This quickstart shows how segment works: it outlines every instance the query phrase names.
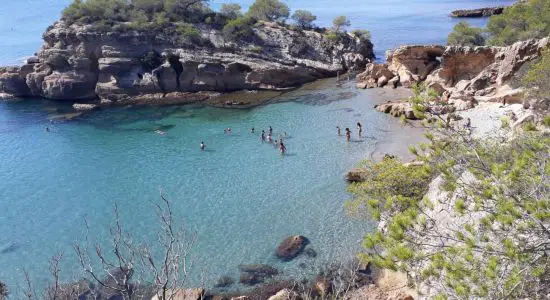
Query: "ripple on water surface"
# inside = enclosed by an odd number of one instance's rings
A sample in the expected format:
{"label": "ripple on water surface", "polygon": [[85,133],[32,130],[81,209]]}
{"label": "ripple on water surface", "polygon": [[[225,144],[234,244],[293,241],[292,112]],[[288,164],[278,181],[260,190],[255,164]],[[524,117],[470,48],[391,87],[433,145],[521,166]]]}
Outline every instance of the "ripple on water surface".
{"label": "ripple on water surface", "polygon": [[[338,87],[329,81],[322,89],[293,91],[282,96],[283,102],[242,110],[232,110],[199,106],[117,108],[94,112],[71,121],[48,123],[48,116],[61,110],[36,101],[0,104],[0,204],[3,210],[0,216],[0,277],[10,283],[22,282],[22,270],[27,269],[39,282],[47,276],[47,260],[58,250],[65,252],[64,272],[71,273],[76,262],[70,245],[83,237],[85,217],[90,222],[91,236],[105,243],[114,202],[120,207],[122,221],[138,240],[155,241],[156,218],[151,201],[158,201],[158,189],[162,188],[187,226],[196,232],[198,239],[192,253],[193,275],[190,284],[199,284],[203,278],[209,286],[219,277],[227,274],[237,277],[238,264],[261,263],[272,264],[282,271],[283,276],[300,277],[313,274],[326,263],[349,259],[359,250],[361,237],[373,226],[365,220],[354,220],[347,217],[343,205],[349,197],[343,177],[345,171],[373,152],[400,151],[420,135],[419,130],[403,128],[397,120],[373,110],[374,103],[392,99],[393,92],[373,91],[358,91],[348,86]],[[302,256],[291,262],[281,263],[273,257],[274,249],[282,239],[294,234],[301,234],[309,238],[311,247],[319,254],[315,259]],[[276,139],[286,132],[288,136],[285,140],[289,153],[283,158],[274,146],[260,141],[259,132],[273,126]],[[352,128],[355,138],[351,144],[336,135],[336,125]],[[363,123],[365,137],[357,139],[355,125],[358,120]],[[206,142],[207,151],[199,151],[200,141]],[[223,134],[226,127],[232,127],[232,134]],[[255,134],[249,132],[249,127],[255,127]],[[160,136],[156,129],[167,133]]]}

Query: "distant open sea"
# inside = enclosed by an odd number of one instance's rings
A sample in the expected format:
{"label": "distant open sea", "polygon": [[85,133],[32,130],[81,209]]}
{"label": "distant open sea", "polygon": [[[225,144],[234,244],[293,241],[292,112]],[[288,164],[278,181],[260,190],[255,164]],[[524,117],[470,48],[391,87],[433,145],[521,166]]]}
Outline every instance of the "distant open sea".
{"label": "distant open sea", "polygon": [[[372,34],[376,53],[379,59],[383,59],[385,50],[404,44],[438,44],[445,43],[447,34],[459,20],[447,17],[450,12],[457,9],[507,5],[515,2],[508,0],[493,1],[479,0],[466,1],[450,0],[341,0],[295,0],[286,2],[293,10],[300,9],[307,9],[313,12],[318,18],[316,24],[323,26],[330,26],[332,19],[339,15],[345,15],[349,17],[352,23],[352,28],[369,29]],[[26,57],[31,56],[38,50],[42,43],[41,37],[46,27],[59,18],[61,11],[72,1],[68,0],[20,0],[14,1],[2,0],[0,7],[0,66],[22,63]],[[210,5],[216,9],[223,3],[240,3],[245,11],[253,1],[249,0],[221,1],[213,0]],[[472,25],[485,25],[486,19],[468,19]]]}
{"label": "distant open sea", "polygon": [[[158,188],[162,189],[173,203],[175,211],[198,236],[192,257],[194,267],[189,284],[211,286],[218,277],[227,274],[238,279],[238,264],[269,263],[280,269],[283,277],[300,278],[313,275],[326,264],[351,259],[360,249],[361,237],[374,226],[367,220],[350,219],[346,214],[343,203],[350,198],[343,178],[346,171],[371,154],[403,152],[407,145],[420,139],[421,130],[402,126],[397,119],[374,111],[373,104],[391,99],[387,90],[356,90],[352,82],[337,87],[332,79],[320,83],[286,95],[277,103],[244,110],[229,110],[201,106],[137,107],[115,108],[91,113],[69,122],[48,122],[54,116],[70,109],[70,105],[37,99],[13,103],[0,102],[0,277],[14,292],[23,284],[23,271],[27,270],[36,286],[44,286],[48,277],[48,259],[58,251],[65,253],[62,269],[64,279],[80,277],[72,249],[73,242],[82,241],[85,218],[89,221],[92,238],[108,244],[108,227],[112,222],[113,203],[119,204],[122,221],[138,240],[154,241],[156,224],[152,202],[158,200]],[[328,25],[335,16],[348,15],[354,28],[365,28],[371,30],[377,56],[383,60],[385,50],[404,44],[444,43],[447,35],[457,21],[448,17],[449,12],[456,9],[509,4],[513,1],[372,0],[296,0],[288,3],[292,9],[308,9],[318,16],[317,25]],[[0,0],[0,65],[20,64],[40,48],[42,31],[59,17],[68,0]],[[273,257],[273,250],[281,240],[292,234],[304,234],[318,254],[316,259],[304,257],[283,264]],[[272,125],[276,134],[289,133],[286,140],[289,156],[282,157],[272,145],[260,143],[258,132]],[[364,123],[364,136],[348,143],[336,135],[336,126],[355,128],[357,121]],[[207,143],[207,152],[198,151],[200,141]],[[222,130],[227,127],[233,127],[233,135],[225,135]],[[474,19],[471,24],[483,25],[487,19]],[[245,9],[252,1],[238,1]],[[154,133],[159,128],[168,133],[163,136]],[[214,1],[211,6],[218,7],[223,1]],[[251,126],[256,128],[256,134],[248,133]]]}

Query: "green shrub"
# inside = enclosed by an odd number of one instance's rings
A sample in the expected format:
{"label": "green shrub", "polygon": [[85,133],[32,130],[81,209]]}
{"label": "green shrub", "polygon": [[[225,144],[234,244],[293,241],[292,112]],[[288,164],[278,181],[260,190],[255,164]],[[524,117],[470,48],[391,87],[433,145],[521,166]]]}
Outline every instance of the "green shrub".
{"label": "green shrub", "polygon": [[230,3],[226,4],[222,4],[221,8],[220,9],[220,14],[221,14],[229,19],[236,19],[242,16],[241,7],[239,4],[233,3]]}
{"label": "green shrub", "polygon": [[371,39],[371,35],[370,31],[361,29],[355,29],[357,30],[353,30],[352,33],[353,35],[361,40],[369,40]]}
{"label": "green shrub", "polygon": [[179,42],[183,44],[188,43],[195,43],[199,42],[201,37],[200,32],[194,25],[186,23],[178,23],[176,26],[176,31],[179,35]]}
{"label": "green shrub", "polygon": [[540,98],[549,99],[550,97],[550,81],[548,80],[550,77],[550,50],[543,50],[540,60],[532,65],[531,65],[529,70],[523,79],[523,84],[529,88],[530,88],[530,93],[536,97]]}
{"label": "green shrub", "polygon": [[480,28],[470,26],[467,22],[462,21],[453,27],[453,31],[449,34],[448,39],[448,44],[458,46],[480,46],[485,44],[485,38],[483,34],[483,30]]}
{"label": "green shrub", "polygon": [[146,72],[150,72],[162,65],[163,61],[162,57],[158,52],[154,51],[150,51],[144,55],[140,58],[140,62],[143,68]]}
{"label": "green shrub", "polygon": [[490,34],[489,44],[494,45],[509,45],[515,42],[532,38],[541,38],[550,35],[550,1],[544,0],[531,0],[508,7],[503,14],[491,17],[488,23],[487,27]]}
{"label": "green shrub", "polygon": [[244,16],[231,21],[226,24],[223,29],[223,34],[225,39],[232,41],[244,40],[249,39],[254,35],[253,26],[256,21],[252,18],[248,16]]}
{"label": "green shrub", "polygon": [[309,28],[313,26],[313,22],[317,19],[317,17],[307,10],[296,10],[292,16],[291,18],[296,22],[296,24],[302,28]]}
{"label": "green shrub", "polygon": [[337,32],[329,31],[325,33],[324,36],[328,41],[333,42],[337,42],[341,40],[342,38],[342,36]]}
{"label": "green shrub", "polygon": [[333,27],[334,31],[338,32],[343,28],[351,26],[351,23],[349,19],[345,16],[337,16],[333,21]]}
{"label": "green shrub", "polygon": [[272,21],[281,21],[289,17],[289,7],[285,4],[277,0],[256,0],[250,7],[247,14],[251,17],[257,20]]}
{"label": "green shrub", "polygon": [[543,124],[547,127],[550,127],[550,115],[545,115],[547,116],[544,116],[543,120]]}
{"label": "green shrub", "polygon": [[537,129],[536,125],[532,122],[525,122],[527,123],[523,124],[523,129],[526,131],[537,131]]}

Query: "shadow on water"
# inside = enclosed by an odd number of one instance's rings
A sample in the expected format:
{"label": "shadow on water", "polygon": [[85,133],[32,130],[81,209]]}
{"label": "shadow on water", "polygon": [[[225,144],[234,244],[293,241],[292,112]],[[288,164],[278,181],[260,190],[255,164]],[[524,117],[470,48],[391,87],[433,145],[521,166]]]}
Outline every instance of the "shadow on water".
{"label": "shadow on water", "polygon": [[12,253],[16,251],[20,248],[20,246],[19,244],[14,242],[11,242],[7,244],[2,246],[2,248],[0,248],[0,254],[7,254]]}

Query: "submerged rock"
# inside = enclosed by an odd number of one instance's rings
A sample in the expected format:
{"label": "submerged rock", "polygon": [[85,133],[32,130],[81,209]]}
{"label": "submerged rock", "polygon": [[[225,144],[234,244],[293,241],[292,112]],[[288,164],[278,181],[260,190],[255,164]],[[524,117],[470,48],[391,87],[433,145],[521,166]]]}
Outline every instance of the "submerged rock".
{"label": "submerged rock", "polygon": [[240,265],[239,269],[241,272],[240,278],[239,280],[242,284],[251,286],[256,285],[260,283],[264,283],[268,279],[278,274],[280,272],[276,268],[263,264],[253,264],[249,265]]}
{"label": "submerged rock", "polygon": [[295,235],[287,238],[277,247],[276,252],[277,257],[284,261],[289,261],[293,259],[301,253],[305,247],[308,242],[307,238],[299,235]]}
{"label": "submerged rock", "polygon": [[230,286],[234,284],[234,280],[232,277],[228,276],[221,276],[217,281],[214,287],[223,288]]}

